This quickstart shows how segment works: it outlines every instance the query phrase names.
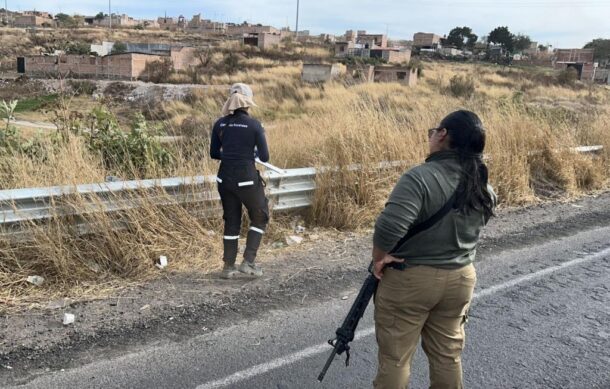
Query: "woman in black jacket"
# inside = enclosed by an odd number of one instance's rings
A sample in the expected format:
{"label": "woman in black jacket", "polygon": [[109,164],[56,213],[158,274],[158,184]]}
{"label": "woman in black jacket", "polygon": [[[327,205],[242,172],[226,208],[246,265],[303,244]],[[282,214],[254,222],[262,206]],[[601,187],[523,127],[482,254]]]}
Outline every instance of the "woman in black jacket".
{"label": "woman in black jacket", "polygon": [[[264,192],[264,182],[255,166],[255,157],[266,163],[269,159],[269,153],[263,128],[259,122],[249,116],[248,109],[256,105],[253,100],[253,92],[247,84],[237,83],[230,88],[230,96],[223,108],[223,116],[213,126],[210,152],[211,158],[222,161],[217,175],[218,188],[223,206],[224,232],[224,263],[222,278],[232,278],[238,271],[258,277],[263,274],[262,269],[254,261],[269,219],[268,202]],[[250,221],[243,261],[238,269],[235,265],[238,249],[238,241],[241,228],[242,204],[247,208]]]}

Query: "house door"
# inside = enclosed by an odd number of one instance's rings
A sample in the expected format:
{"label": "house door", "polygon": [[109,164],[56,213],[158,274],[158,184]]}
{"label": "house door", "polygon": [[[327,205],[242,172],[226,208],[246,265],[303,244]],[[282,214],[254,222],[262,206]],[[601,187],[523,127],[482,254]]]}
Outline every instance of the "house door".
{"label": "house door", "polygon": [[17,69],[18,73],[25,73],[25,58],[23,57],[18,57],[17,60]]}
{"label": "house door", "polygon": [[575,69],[577,71],[579,80],[582,79],[583,64],[580,64],[576,63],[574,64],[569,64],[567,67],[568,69],[571,68]]}

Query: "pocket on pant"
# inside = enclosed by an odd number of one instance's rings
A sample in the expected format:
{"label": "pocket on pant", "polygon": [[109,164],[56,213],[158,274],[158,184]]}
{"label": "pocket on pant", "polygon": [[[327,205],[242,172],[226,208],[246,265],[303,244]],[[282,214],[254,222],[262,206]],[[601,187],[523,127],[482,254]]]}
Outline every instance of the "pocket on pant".
{"label": "pocket on pant", "polygon": [[394,333],[396,321],[396,317],[390,310],[382,308],[380,310],[376,305],[374,314],[375,326],[375,334],[379,349],[379,352],[388,358],[394,361],[399,361],[401,357],[398,353],[397,346],[396,337]]}
{"label": "pocket on pant", "polygon": [[245,167],[236,174],[236,182],[238,189],[248,189],[256,187],[260,184],[258,171],[252,166]]}
{"label": "pocket on pant", "polygon": [[267,184],[263,177],[261,176],[260,171],[257,170],[257,176],[259,184],[263,187],[266,187],[267,185]]}
{"label": "pocket on pant", "polygon": [[476,271],[472,265],[469,265],[460,275],[460,284],[466,286],[472,287],[476,284],[477,278]]}

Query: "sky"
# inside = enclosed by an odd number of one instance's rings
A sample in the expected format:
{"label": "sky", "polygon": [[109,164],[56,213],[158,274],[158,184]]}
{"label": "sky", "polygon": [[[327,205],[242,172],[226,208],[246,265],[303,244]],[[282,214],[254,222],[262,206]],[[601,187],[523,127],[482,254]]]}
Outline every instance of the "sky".
{"label": "sky", "polygon": [[[595,38],[610,38],[610,0],[414,0],[300,0],[299,30],[310,30],[312,34],[327,33],[341,35],[348,29],[365,30],[370,33],[387,33],[391,39],[412,39],[414,32],[432,32],[443,36],[456,26],[470,26],[479,37],[486,35],[497,26],[508,26],[511,32],[525,34],[541,44],[550,44],[556,48],[573,48],[580,47]],[[113,0],[112,13],[124,13],[137,18],[156,18],[165,14],[169,16],[183,15],[189,19],[195,14],[201,13],[203,18],[227,22],[240,22],[245,21],[278,27],[289,26],[294,30],[297,4],[297,0],[208,0],[204,1],[130,0]],[[9,10],[35,10],[93,15],[101,11],[108,12],[108,0],[7,0]]]}

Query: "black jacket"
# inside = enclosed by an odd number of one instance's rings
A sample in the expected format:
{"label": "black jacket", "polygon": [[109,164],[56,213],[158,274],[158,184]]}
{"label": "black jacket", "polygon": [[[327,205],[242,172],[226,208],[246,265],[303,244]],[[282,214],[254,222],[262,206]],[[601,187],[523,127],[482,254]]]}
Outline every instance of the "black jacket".
{"label": "black jacket", "polygon": [[242,110],[236,110],[234,114],[220,118],[213,126],[210,149],[210,154],[211,158],[225,161],[254,161],[256,155],[261,161],[266,162],[269,160],[269,153],[264,131],[264,129],[258,121],[250,117],[246,111]]}

